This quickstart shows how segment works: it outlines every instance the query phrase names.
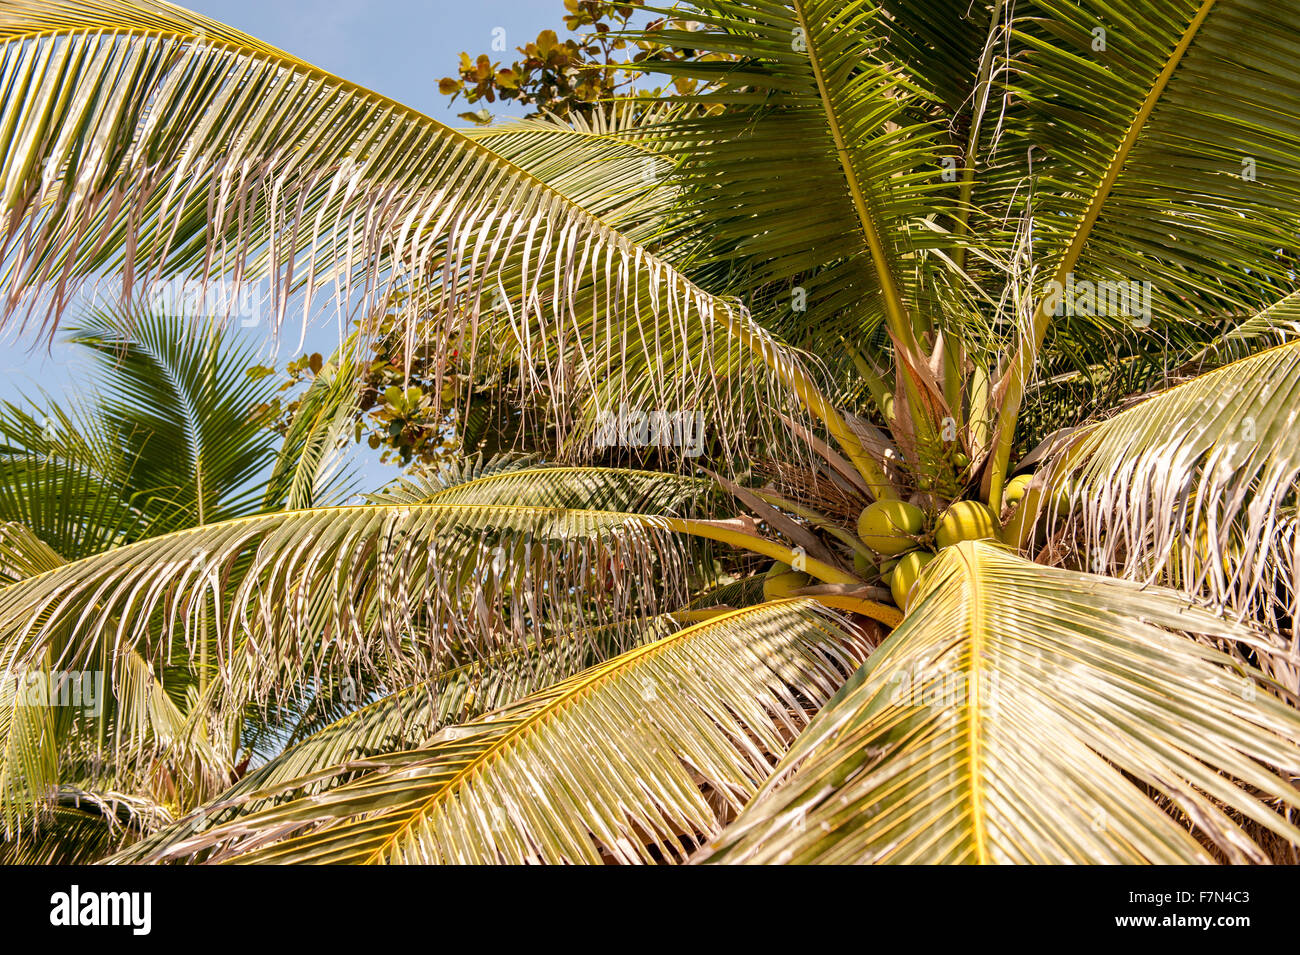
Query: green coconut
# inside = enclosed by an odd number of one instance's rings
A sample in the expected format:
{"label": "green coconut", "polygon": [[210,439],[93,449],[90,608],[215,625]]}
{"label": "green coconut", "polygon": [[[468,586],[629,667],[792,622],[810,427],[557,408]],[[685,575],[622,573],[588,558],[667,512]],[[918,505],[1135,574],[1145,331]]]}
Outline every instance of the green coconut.
{"label": "green coconut", "polygon": [[936,544],[941,548],[950,546],[961,541],[997,538],[999,530],[999,523],[992,511],[983,503],[975,501],[958,501],[950,506],[941,517],[937,525],[935,536]]}
{"label": "green coconut", "polygon": [[1068,516],[1071,510],[1071,500],[1070,489],[1068,483],[1058,483],[1055,487],[1050,489],[1050,493],[1044,495],[1046,503],[1058,519]]}
{"label": "green coconut", "polygon": [[1072,510],[1070,491],[1068,487],[1061,486],[1057,488],[1052,492],[1051,499],[1055,513],[1058,518],[1063,518],[1068,516]]}
{"label": "green coconut", "polygon": [[905,607],[906,599],[924,567],[936,557],[933,552],[917,550],[909,553],[900,558],[890,577],[890,588],[895,604],[901,609]]}
{"label": "green coconut", "polygon": [[[1038,475],[1027,474],[1014,477],[1006,484],[1005,495],[1007,502],[1016,508],[1006,527],[1002,528],[999,534],[1001,541],[1015,547],[1023,537],[1027,543],[1041,542],[1046,521],[1045,515],[1052,514],[1057,519],[1068,517],[1071,509],[1069,488],[1061,485],[1048,493],[1043,493],[1044,488],[1039,487],[1039,499],[1032,514],[1027,511],[1028,487]],[[1034,525],[1032,535],[1030,525]]]}
{"label": "green coconut", "polygon": [[873,502],[861,512],[858,523],[859,538],[876,553],[888,556],[899,554],[915,545],[914,537],[924,528],[925,514],[918,506],[902,501],[888,500]]}
{"label": "green coconut", "polygon": [[1027,488],[1032,479],[1033,474],[1021,474],[1013,477],[1006,485],[1004,492],[1004,498],[1008,503],[1015,504],[1021,501],[1025,494]]}
{"label": "green coconut", "polygon": [[1042,535],[1037,528],[1037,515],[1031,515],[1027,513],[1024,507],[1018,507],[1006,524],[999,532],[999,538],[1004,544],[1014,548],[1018,547],[1022,536],[1026,538],[1026,545],[1033,546]]}
{"label": "green coconut", "polygon": [[765,600],[781,599],[792,596],[794,591],[808,586],[813,579],[807,574],[793,570],[790,565],[782,562],[775,562],[764,577],[763,591]]}

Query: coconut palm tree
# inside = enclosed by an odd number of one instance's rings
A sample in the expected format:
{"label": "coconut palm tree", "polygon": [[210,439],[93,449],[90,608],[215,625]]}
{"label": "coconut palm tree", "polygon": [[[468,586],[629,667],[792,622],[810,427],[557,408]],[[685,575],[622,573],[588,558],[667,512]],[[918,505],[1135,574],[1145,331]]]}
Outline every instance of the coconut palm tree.
{"label": "coconut palm tree", "polygon": [[[1300,838],[1296,643],[1300,381],[1294,241],[1300,221],[1300,80],[1293,0],[1132,3],[761,0],[682,3],[682,29],[655,37],[701,56],[648,65],[705,82],[702,91],[569,126],[546,120],[459,132],[215,22],[163,3],[75,0],[58,5],[0,2],[9,320],[55,329],[78,282],[120,275],[125,294],[159,277],[270,283],[278,321],[323,294],[430,347],[440,410],[467,417],[487,389],[526,407],[545,460],[496,459],[411,478],[355,507],[290,507],[148,537],[57,567],[28,536],[6,546],[14,580],[0,591],[0,642],[8,671],[161,660],[170,647],[211,646],[210,723],[311,706],[316,718],[217,797],[122,849],[117,861],[1241,862],[1292,859]],[[745,575],[700,594],[700,569],[721,546]],[[707,440],[672,463],[684,418],[704,413]]]}
{"label": "coconut palm tree", "polygon": [[[274,381],[249,376],[254,353],[211,322],[147,312],[135,316],[100,310],[81,319],[67,340],[92,354],[92,399],[66,408],[46,402],[7,403],[0,412],[0,578],[6,583],[162,535],[283,508],[296,498],[303,504],[325,503],[346,492],[334,452],[339,428],[350,424],[354,403],[350,380],[325,367],[281,439],[271,428],[266,405],[277,389]],[[173,643],[166,660],[152,663],[125,647],[114,664],[94,662],[94,683],[111,672],[112,683],[91,686],[87,708],[32,706],[33,683],[17,676],[5,684],[1,722],[0,803],[7,839],[0,859],[74,861],[91,857],[223,791],[244,751],[272,744],[275,732],[257,718],[218,727],[207,725],[214,651],[211,632],[192,643]]]}

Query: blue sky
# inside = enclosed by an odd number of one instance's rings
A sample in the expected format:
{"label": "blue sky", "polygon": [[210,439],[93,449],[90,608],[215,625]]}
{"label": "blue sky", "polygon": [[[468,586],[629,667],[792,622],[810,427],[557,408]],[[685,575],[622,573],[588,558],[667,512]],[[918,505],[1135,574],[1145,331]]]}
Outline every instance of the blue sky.
{"label": "blue sky", "polygon": [[[455,114],[470,108],[460,99],[453,105],[437,92],[437,80],[454,72],[459,52],[490,53],[495,28],[504,29],[508,52],[492,55],[503,60],[547,27],[563,33],[564,0],[182,0],[182,5],[254,35],[316,65],[418,109],[450,125],[461,125]],[[7,333],[0,341],[0,400],[16,401],[24,394],[38,396],[42,391],[58,402],[76,396],[85,376],[75,350],[56,343],[51,350],[33,337],[17,338]],[[265,330],[241,330],[241,334],[257,336],[268,361],[280,366],[299,353],[297,327],[287,327],[282,342],[271,342]],[[307,332],[306,349],[329,353],[338,341],[332,315]],[[363,486],[377,486],[395,474],[362,453],[356,465]],[[491,108],[497,116],[521,114],[496,104]]]}
{"label": "blue sky", "polygon": [[535,38],[540,29],[563,30],[564,0],[262,0],[191,0],[183,5],[256,36],[324,68],[423,111],[443,121],[457,125],[455,113],[466,109],[461,99],[451,109],[436,89],[438,79],[453,73],[459,52],[490,52],[493,28],[504,28],[509,52]]}

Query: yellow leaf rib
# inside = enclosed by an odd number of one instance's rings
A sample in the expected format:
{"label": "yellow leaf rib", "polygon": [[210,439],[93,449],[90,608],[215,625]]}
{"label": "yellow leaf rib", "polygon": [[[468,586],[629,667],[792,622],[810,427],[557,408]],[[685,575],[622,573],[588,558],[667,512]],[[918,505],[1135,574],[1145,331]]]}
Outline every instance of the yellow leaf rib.
{"label": "yellow leaf rib", "polygon": [[981,680],[981,663],[984,651],[985,610],[983,604],[984,599],[976,566],[979,561],[978,551],[972,542],[959,545],[959,554],[970,568],[970,588],[968,608],[970,641],[967,651],[970,657],[970,670],[965,701],[970,780],[972,834],[974,842],[975,863],[983,865],[989,861],[985,837],[984,805],[982,788],[983,768],[981,709],[983,702]]}
{"label": "yellow leaf rib", "polygon": [[880,283],[889,325],[901,346],[910,345],[914,341],[911,323],[879,230],[867,204],[859,177],[851,159],[847,144],[831,99],[806,12],[804,0],[794,0],[793,8],[804,37],[811,66],[840,165],[866,242]]}
{"label": "yellow leaf rib", "polygon": [[682,643],[715,626],[771,608],[772,602],[762,605],[725,612],[641,647],[627,652],[569,680],[552,690],[555,696],[540,709],[526,716],[502,736],[492,742],[452,776],[377,847],[362,858],[367,864],[383,857],[403,834],[491,760],[510,747],[512,743],[532,731],[554,713],[569,705],[578,697],[591,692],[597,687],[632,666]]}

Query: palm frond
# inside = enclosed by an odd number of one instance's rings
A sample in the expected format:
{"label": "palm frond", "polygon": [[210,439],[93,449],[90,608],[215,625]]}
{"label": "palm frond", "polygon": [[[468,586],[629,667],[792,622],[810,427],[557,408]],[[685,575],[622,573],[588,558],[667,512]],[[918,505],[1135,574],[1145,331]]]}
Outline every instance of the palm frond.
{"label": "palm frond", "polygon": [[350,486],[343,465],[342,453],[356,424],[359,402],[355,363],[351,354],[357,343],[354,337],[317,374],[303,396],[285,435],[263,494],[262,507],[268,510],[280,505],[295,510],[338,503],[348,496]]}
{"label": "palm frond", "polygon": [[1198,367],[1208,363],[1220,363],[1239,360],[1267,347],[1300,338],[1300,291],[1294,291],[1273,304],[1225,330],[1188,363]]}
{"label": "palm frond", "polygon": [[52,570],[64,564],[64,559],[51,547],[27,526],[14,522],[0,523],[0,586]]}
{"label": "palm frond", "polygon": [[48,699],[51,671],[48,651],[32,667],[0,670],[0,830],[7,841],[24,828],[35,829],[44,816],[48,820],[49,799],[59,784],[59,734],[56,724],[57,712]]}
{"label": "palm frond", "polygon": [[101,310],[82,318],[73,329],[69,341],[91,350],[98,360],[98,412],[126,445],[124,453],[132,463],[124,495],[153,516],[153,533],[236,517],[259,508],[262,473],[272,462],[275,436],[255,411],[274,394],[274,382],[248,377],[245,370],[255,362],[251,348],[233,341],[207,318],[151,312],[137,313]]}
{"label": "palm frond", "polygon": [[683,546],[658,515],[614,510],[470,503],[358,505],[264,514],[163,535],[77,561],[0,589],[0,659],[17,666],[41,653],[66,626],[76,635],[59,651],[55,666],[68,667],[106,652],[116,661],[130,647],[154,664],[170,658],[176,646],[210,645],[221,683],[249,682],[232,695],[240,701],[301,692],[304,674],[320,679],[322,668],[344,673],[360,666],[374,686],[420,678],[445,661],[524,641],[528,633],[612,623],[676,609],[686,602]]}
{"label": "palm frond", "polygon": [[604,856],[630,863],[683,858],[691,844],[719,830],[721,818],[754,791],[814,708],[829,697],[863,650],[855,635],[810,602],[794,600],[732,613],[629,651],[549,689],[466,725],[443,731],[427,747],[371,760],[372,771],[357,781],[309,800],[295,800],[210,830],[142,861],[204,857],[209,860],[399,862],[468,861],[600,862]]}
{"label": "palm frond", "polygon": [[[55,628],[49,643],[33,659],[23,662],[5,650],[0,695],[0,817],[6,838],[21,838],[25,830],[38,835],[58,813],[62,780],[85,773],[95,789],[140,793],[154,789],[159,778],[167,777],[173,792],[179,784],[189,798],[201,799],[220,790],[228,779],[232,759],[210,740],[211,728],[205,724],[207,709],[202,700],[184,699],[185,686],[175,686],[178,670],[170,667],[171,687],[133,647],[120,648],[110,666],[106,647],[84,656],[77,670],[51,665],[66,645],[67,633]],[[23,526],[0,524],[0,571],[9,584],[66,567],[64,559]],[[184,713],[169,694],[181,693],[189,711]],[[153,792],[160,800],[175,794]]]}
{"label": "palm frond", "polygon": [[905,65],[914,84],[925,91],[927,103],[941,108],[950,120],[950,133],[964,155],[966,142],[964,136],[980,114],[980,59],[988,41],[993,3],[970,3],[963,0],[883,0],[879,5],[885,15],[878,26],[882,41],[881,48],[875,55],[880,59]]}
{"label": "palm frond", "polygon": [[618,468],[561,466],[545,465],[533,456],[505,454],[486,459],[480,454],[444,464],[436,471],[405,477],[369,500],[383,504],[451,504],[514,505],[530,507],[599,509],[667,515],[682,513],[688,506],[704,503],[713,485],[707,481],[670,473]]}
{"label": "palm frond", "polygon": [[[1300,412],[1300,342],[1289,342],[1224,366],[1156,395],[1089,429],[1057,455],[1052,482],[1070,493],[1084,551],[1095,567],[1141,580],[1159,579],[1193,592],[1202,592],[1241,614],[1257,615],[1277,629],[1294,630],[1300,569],[1294,536],[1300,456],[1295,438]],[[1294,691],[1300,688],[1300,662],[1292,658],[1285,673],[1276,674]]]}
{"label": "palm frond", "polygon": [[709,859],[716,862],[860,863],[913,862],[1163,863],[1269,861],[1253,836],[1266,831],[1297,845],[1300,833],[1274,806],[1295,810],[1300,794],[1291,781],[1300,767],[1300,717],[1275,695],[1276,685],[1188,635],[1253,640],[1252,632],[1192,606],[1176,592],[1034,565],[989,544],[966,542],[947,549],[925,571],[904,622],[799,738],[762,792],[713,845]]}
{"label": "palm frond", "polygon": [[94,863],[144,831],[149,831],[171,821],[171,814],[166,808],[138,795],[118,792],[81,790],[74,787],[60,787],[56,805],[38,830],[19,832],[14,839],[0,843],[0,865],[80,865]]}
{"label": "palm frond", "polygon": [[1294,288],[1295,236],[1300,230],[1300,118],[1278,110],[1278,103],[1300,93],[1297,39],[1289,25],[1300,11],[1293,0],[1194,0],[1126,5],[1122,12],[1105,0],[1016,4],[1011,45],[1001,68],[1010,101],[1001,137],[975,201],[995,219],[1019,224],[1021,273],[1014,316],[1019,341],[1002,369],[994,455],[984,474],[983,493],[998,504],[1021,402],[1050,328],[1063,328],[1068,336],[1107,339],[1118,329],[1146,326],[1152,347],[1159,350],[1161,336],[1182,337],[1185,324],[1247,316]]}
{"label": "palm frond", "polygon": [[713,607],[734,608],[743,608],[764,602],[763,589],[763,578],[759,576],[752,576],[716,587],[693,599],[689,606],[690,610],[706,610]]}
{"label": "palm frond", "polygon": [[[119,862],[142,859],[166,851],[198,833],[295,798],[309,797],[344,784],[368,771],[372,757],[427,745],[435,732],[448,724],[466,722],[569,677],[626,649],[621,628],[598,628],[540,639],[524,647],[507,649],[445,670],[429,681],[396,690],[355,708],[291,744],[270,761],[248,773],[211,803],[205,804],[173,825],[141,840],[117,858]],[[648,619],[636,634],[636,643],[649,643],[678,629],[671,616]]]}
{"label": "palm frond", "polygon": [[67,409],[51,402],[38,404],[29,400],[22,406],[6,403],[0,411],[0,520],[22,524],[61,553],[76,558],[147,536],[153,523],[152,517],[134,502],[128,484],[133,464],[120,434],[91,407],[76,405]]}
{"label": "palm frond", "polygon": [[904,268],[904,256],[949,240],[919,224],[945,209],[940,127],[915,113],[926,94],[911,83],[905,71],[878,58],[889,19],[877,3],[848,4],[809,0],[755,5],[718,0],[702,0],[678,11],[699,26],[691,31],[657,31],[648,35],[700,51],[700,58],[646,64],[646,69],[706,81],[706,90],[684,100],[701,108],[665,126],[670,155],[678,159],[684,199],[682,229],[697,236],[696,266],[712,285],[750,296],[791,340],[801,345],[814,331],[823,344],[845,333],[859,341],[886,320],[895,337],[910,342],[913,328],[902,319],[919,308],[917,278]]}
{"label": "palm frond", "polygon": [[547,392],[556,407],[558,432],[565,435],[598,386],[657,409],[710,408],[720,439],[732,438],[758,401],[786,394],[779,377],[799,358],[754,324],[740,305],[710,295],[580,204],[475,139],[222,25],[165,3],[88,0],[48,5],[8,0],[0,8],[6,98],[0,116],[7,222],[0,257],[7,286],[4,314],[37,314],[51,328],[81,280],[94,273],[120,272],[125,289],[146,290],[157,277],[230,280],[225,299],[235,301],[252,280],[269,279],[273,325],[281,326],[291,295],[300,292],[306,317],[313,297],[327,291],[360,315],[377,315],[395,301],[408,336],[433,313],[438,366],[461,363],[468,369],[496,360],[510,340],[521,387]]}
{"label": "palm frond", "polygon": [[[1278,109],[1279,101],[1300,92],[1297,38],[1289,26],[1300,7],[1257,0],[1195,0],[1127,5],[1122,12],[1102,0],[1050,2],[1016,6],[1008,90],[1016,96],[987,189],[1018,188],[1021,203],[1031,187],[1038,293],[1050,279],[1065,284],[1069,272],[1082,281],[1145,281],[1153,284],[1153,322],[1166,322],[1254,311],[1290,286],[1300,210],[1300,120]],[[1111,316],[1111,323],[1128,324],[1128,316]]]}
{"label": "palm frond", "polygon": [[658,126],[672,115],[661,108],[641,112],[626,104],[595,112],[589,120],[575,114],[563,120],[551,116],[507,122],[464,131],[466,135],[552,187],[630,239],[640,244],[660,246],[665,238],[665,223],[678,198],[676,185],[669,180],[673,163],[664,155]]}

